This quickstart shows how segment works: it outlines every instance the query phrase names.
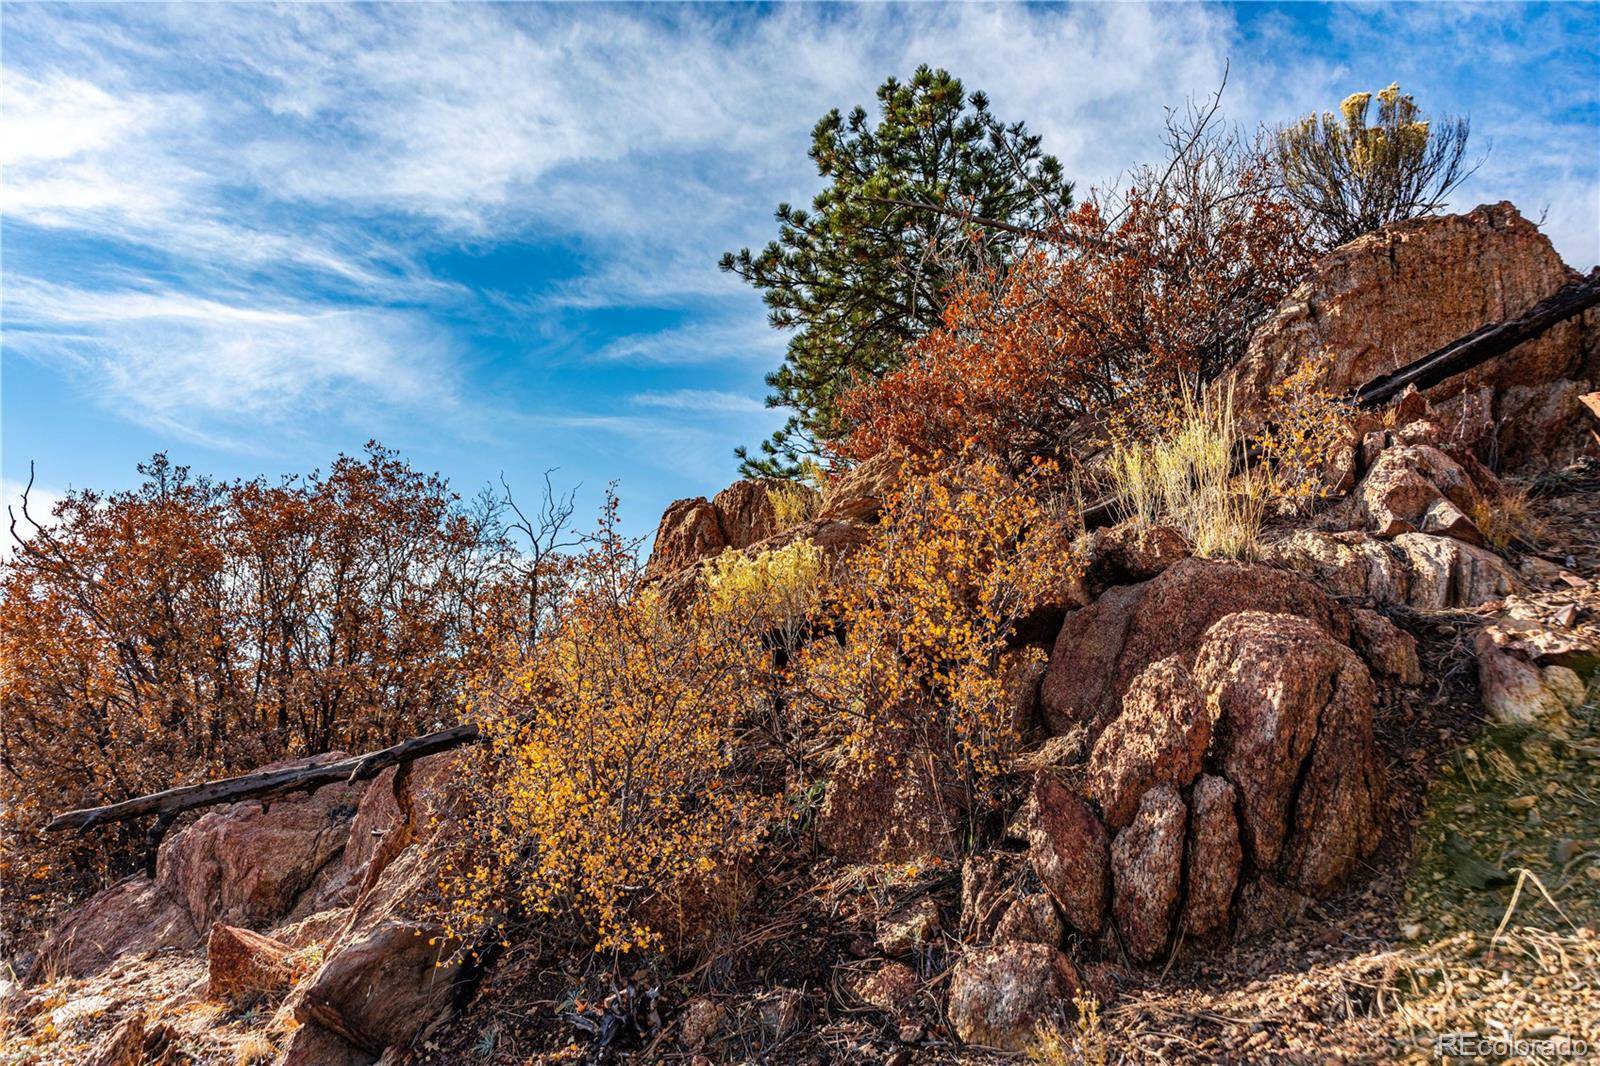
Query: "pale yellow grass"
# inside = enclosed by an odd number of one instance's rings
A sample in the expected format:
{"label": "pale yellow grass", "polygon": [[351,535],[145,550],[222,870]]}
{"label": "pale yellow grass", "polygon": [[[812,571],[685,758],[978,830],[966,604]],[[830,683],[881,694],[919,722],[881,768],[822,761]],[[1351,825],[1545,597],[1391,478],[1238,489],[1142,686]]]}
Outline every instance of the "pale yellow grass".
{"label": "pale yellow grass", "polygon": [[1267,483],[1244,463],[1236,474],[1233,459],[1240,443],[1230,395],[1188,403],[1175,432],[1151,442],[1115,447],[1110,464],[1110,478],[1127,514],[1143,523],[1173,526],[1187,538],[1195,554],[1207,557],[1250,559],[1258,555],[1267,495]]}

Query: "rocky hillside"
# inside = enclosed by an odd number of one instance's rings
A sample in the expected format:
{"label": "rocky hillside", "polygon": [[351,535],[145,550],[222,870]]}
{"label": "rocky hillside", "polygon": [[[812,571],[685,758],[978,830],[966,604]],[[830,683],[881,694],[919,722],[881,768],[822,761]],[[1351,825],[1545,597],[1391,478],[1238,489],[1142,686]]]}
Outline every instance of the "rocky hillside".
{"label": "rocky hillside", "polygon": [[[983,1062],[1027,1051],[1039,1061],[1365,1061],[1432,1056],[1434,1034],[1452,1031],[1600,1043],[1600,794],[1600,721],[1590,683],[1600,659],[1600,436],[1600,311],[1592,309],[1488,362],[1365,414],[1324,462],[1331,498],[1308,513],[1284,511],[1254,562],[1197,557],[1177,530],[1125,521],[1083,533],[1080,570],[1054,606],[1019,628],[1005,683],[1024,748],[1005,770],[1014,802],[980,850],[937,761],[912,745],[842,769],[823,783],[806,854],[749,889],[743,921],[699,963],[632,974],[603,972],[534,937],[472,957],[451,952],[426,906],[454,820],[442,784],[469,762],[463,753],[442,754],[357,782],[207,812],[162,843],[152,876],[133,876],[82,905],[52,932],[4,1001],[5,1062],[257,1062],[790,1061]],[[1543,236],[1507,203],[1402,223],[1335,250],[1253,338],[1231,384],[1245,417],[1306,360],[1321,360],[1326,387],[1339,393],[1528,308],[1574,279]],[[662,518],[648,572],[673,601],[693,599],[698,571],[730,549],[750,556],[808,539],[836,569],[869,541],[899,466],[885,455],[834,481],[787,526],[760,481],[672,505]]]}

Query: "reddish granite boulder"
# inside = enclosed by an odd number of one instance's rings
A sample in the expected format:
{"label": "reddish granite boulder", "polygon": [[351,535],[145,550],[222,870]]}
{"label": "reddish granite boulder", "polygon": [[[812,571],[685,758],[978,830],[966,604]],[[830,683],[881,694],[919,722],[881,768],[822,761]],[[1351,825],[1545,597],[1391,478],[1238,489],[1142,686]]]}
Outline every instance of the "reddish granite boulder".
{"label": "reddish granite boulder", "polygon": [[660,521],[646,569],[648,576],[659,578],[668,576],[708,557],[716,555],[729,546],[716,508],[703,497],[675,501],[665,511]]}
{"label": "reddish granite boulder", "polygon": [[[347,841],[351,823],[367,784],[325,785],[308,795],[297,794],[268,802],[252,800],[209,811],[184,830],[166,841],[157,855],[156,883],[185,905],[196,929],[207,929],[215,920],[260,930],[288,915],[320,878],[333,878]],[[346,757],[336,751],[310,759],[282,762],[261,769],[317,764]]]}
{"label": "reddish granite boulder", "polygon": [[1202,635],[1216,620],[1239,611],[1256,610],[1299,616],[1313,621],[1337,641],[1348,641],[1350,630],[1349,614],[1313,583],[1298,575],[1261,565],[1189,557],[1176,562],[1152,580],[1136,585],[1112,588],[1091,605],[1069,614],[1057,639],[1041,689],[1041,703],[1047,725],[1052,733],[1064,733],[1074,724],[1085,723],[1095,735],[1120,712],[1122,698],[1137,675],[1154,662],[1198,647]]}
{"label": "reddish granite boulder", "polygon": [[[1509,203],[1481,206],[1464,215],[1420,218],[1395,224],[1346,244],[1321,259],[1310,276],[1254,335],[1233,382],[1237,406],[1246,423],[1272,388],[1312,358],[1328,361],[1323,387],[1344,393],[1380,374],[1419,358],[1480,327],[1512,317],[1557,291],[1573,277],[1548,240]],[[1510,468],[1560,464],[1592,446],[1582,428],[1585,416],[1576,397],[1589,390],[1574,383],[1594,379],[1592,354],[1599,316],[1591,310],[1467,374],[1450,378],[1426,392],[1442,437],[1495,450]]]}
{"label": "reddish granite boulder", "polygon": [[1227,929],[1234,891],[1240,874],[1243,854],[1235,811],[1238,791],[1222,777],[1202,775],[1194,786],[1190,800],[1193,810],[1190,820],[1186,859],[1185,897],[1183,907],[1183,927],[1187,935],[1201,937]]}
{"label": "reddish granite boulder", "polygon": [[1211,739],[1216,708],[1198,689],[1181,653],[1151,664],[1133,680],[1123,698],[1122,712],[1104,728],[1094,746],[1088,766],[1089,794],[1099,803],[1106,826],[1114,831],[1131,823],[1142,796],[1158,784],[1184,788],[1200,773]]}
{"label": "reddish granite boulder", "polygon": [[1184,837],[1187,810],[1181,797],[1171,786],[1161,785],[1144,794],[1132,823],[1118,833],[1110,848],[1113,889],[1113,910],[1122,939],[1131,957],[1147,963],[1160,955],[1166,945],[1181,886]]}
{"label": "reddish granite boulder", "polygon": [[746,548],[779,532],[776,513],[769,491],[769,482],[763,479],[747,479],[735,482],[717,494],[711,501],[727,546],[738,549]]}
{"label": "reddish granite boulder", "polygon": [[1028,835],[1029,845],[1028,858],[1042,885],[1058,904],[1068,923],[1090,937],[1100,932],[1107,901],[1109,835],[1090,806],[1047,773],[1036,774]]}
{"label": "reddish granite boulder", "polygon": [[1353,651],[1304,618],[1260,612],[1242,612],[1220,620],[1208,633],[1195,665],[1195,678],[1219,703],[1217,766],[1240,791],[1243,837],[1254,868],[1267,871],[1284,859],[1290,882],[1307,891],[1322,891],[1347,874],[1376,841],[1379,772],[1373,745],[1371,714],[1374,692],[1370,674]]}
{"label": "reddish granite boulder", "polygon": [[1034,1024],[1068,1008],[1079,985],[1077,970],[1057,948],[1037,943],[1013,942],[971,951],[956,964],[945,1010],[956,1033],[963,1042],[1010,1051],[1022,1051],[1033,1038]]}

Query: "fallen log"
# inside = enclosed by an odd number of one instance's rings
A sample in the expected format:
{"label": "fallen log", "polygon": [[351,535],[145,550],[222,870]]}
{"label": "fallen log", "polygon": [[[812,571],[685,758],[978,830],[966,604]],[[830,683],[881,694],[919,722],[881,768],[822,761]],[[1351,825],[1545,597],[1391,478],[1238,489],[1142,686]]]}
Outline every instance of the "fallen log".
{"label": "fallen log", "polygon": [[254,798],[273,798],[302,791],[309,792],[325,785],[370,779],[388,767],[452,749],[481,739],[477,725],[466,724],[412,738],[384,749],[323,764],[262,771],[180,787],[103,806],[73,810],[56,815],[45,827],[48,831],[76,830],[85,831],[94,827],[153,814],[159,818],[151,833],[151,851],[159,844],[160,835],[180,813],[193,809]]}
{"label": "fallen log", "polygon": [[1356,406],[1366,408],[1378,407],[1397,397],[1409,386],[1424,390],[1508,352],[1523,343],[1539,336],[1558,323],[1600,304],[1600,266],[1585,278],[1572,282],[1525,312],[1500,322],[1488,324],[1399,369],[1372,379],[1358,388],[1353,397]]}

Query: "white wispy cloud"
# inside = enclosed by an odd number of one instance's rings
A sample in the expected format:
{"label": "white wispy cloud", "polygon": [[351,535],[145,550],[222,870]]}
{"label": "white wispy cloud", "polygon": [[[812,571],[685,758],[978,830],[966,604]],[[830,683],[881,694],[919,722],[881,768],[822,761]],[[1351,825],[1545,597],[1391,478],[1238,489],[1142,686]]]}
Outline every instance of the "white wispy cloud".
{"label": "white wispy cloud", "polygon": [[[1474,135],[1496,151],[1459,201],[1512,198],[1546,223],[1562,254],[1581,268],[1600,258],[1600,167],[1594,158],[1592,34],[1574,33],[1593,8],[1412,5],[1336,7],[1314,40],[1287,13],[1253,12],[1249,27],[1222,5],[792,5],[766,7],[571,5],[8,6],[6,66],[0,72],[0,204],[7,230],[5,349],[59,367],[107,410],[196,439],[242,446],[387,412],[432,417],[513,408],[518,400],[473,377],[472,345],[483,338],[527,345],[531,371],[559,362],[604,379],[629,413],[577,416],[612,449],[660,452],[661,439],[694,460],[680,468],[729,470],[728,447],[753,421],[755,400],[730,390],[732,375],[779,360],[785,339],[767,327],[759,299],[715,266],[720,252],[767,241],[775,203],[806,203],[820,184],[806,157],[812,123],[830,107],[870,106],[876,85],[923,62],[946,67],[989,94],[998,117],[1026,119],[1082,185],[1101,183],[1156,152],[1165,108],[1211,91],[1230,68],[1227,113],[1246,125],[1281,120],[1397,76],[1429,107],[1476,109]],[[451,275],[439,259],[521,243],[550,242],[572,262],[541,277]],[[676,326],[628,334],[580,329],[615,307],[667,310]],[[110,242],[117,253],[11,254],[30,228],[67,241]],[[1564,104],[1529,98],[1501,68],[1536,62]],[[661,388],[662,369],[705,367],[705,390]],[[649,414],[708,413],[691,431]],[[1496,61],[1469,72],[1473,48],[1493,47]],[[555,426],[533,409],[503,425]]]}
{"label": "white wispy cloud", "polygon": [[783,350],[786,337],[771,329],[761,317],[731,318],[724,316],[670,328],[624,335],[599,346],[590,357],[593,362],[656,366],[702,365],[729,362],[752,362],[764,365],[776,363]]}
{"label": "white wispy cloud", "polygon": [[228,447],[261,446],[263,432],[292,430],[331,419],[360,420],[394,408],[449,414],[457,404],[458,384],[451,346],[424,319],[403,313],[313,305],[269,307],[231,304],[173,291],[96,290],[21,279],[6,287],[7,349],[53,364],[75,377],[87,392],[134,421],[168,430],[188,439]]}
{"label": "white wispy cloud", "polygon": [[697,413],[730,414],[766,414],[768,410],[760,399],[741,394],[718,390],[694,389],[679,389],[670,391],[635,394],[630,401],[636,406]]}

